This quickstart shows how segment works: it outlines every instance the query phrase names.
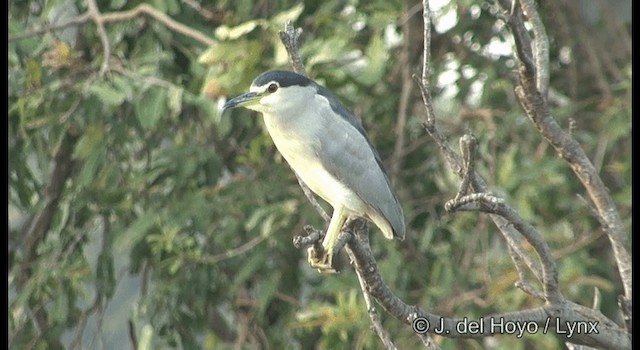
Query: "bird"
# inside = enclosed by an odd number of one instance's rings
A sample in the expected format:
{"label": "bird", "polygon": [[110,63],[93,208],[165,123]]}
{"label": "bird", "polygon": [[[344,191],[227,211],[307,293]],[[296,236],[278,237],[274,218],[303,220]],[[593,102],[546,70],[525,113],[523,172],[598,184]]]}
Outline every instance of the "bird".
{"label": "bird", "polygon": [[374,223],[380,230],[385,238],[404,240],[406,232],[403,210],[393,189],[380,157],[359,120],[342,103],[331,91],[303,75],[287,70],[269,70],[257,76],[246,93],[230,99],[223,105],[222,112],[239,106],[262,113],[264,123],[278,151],[306,186],[334,208],[322,244],[322,253],[314,254],[309,247],[308,263],[320,272],[336,272],[333,266],[333,257],[336,243],[343,226],[348,219],[364,218]]}

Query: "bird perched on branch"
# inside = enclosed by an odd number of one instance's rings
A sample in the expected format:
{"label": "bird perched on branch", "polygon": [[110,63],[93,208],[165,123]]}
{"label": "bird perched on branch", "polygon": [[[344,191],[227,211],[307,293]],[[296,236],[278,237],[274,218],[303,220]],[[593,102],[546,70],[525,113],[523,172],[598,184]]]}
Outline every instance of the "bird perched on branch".
{"label": "bird perched on branch", "polygon": [[322,272],[335,272],[332,266],[335,245],[346,219],[360,217],[371,220],[382,232],[385,238],[404,240],[406,230],[403,211],[393,190],[380,158],[361,124],[347,108],[330,91],[306,77],[290,71],[274,70],[260,74],[253,82],[248,92],[229,100],[223,107],[223,111],[240,106],[262,113],[266,127],[278,150],[298,176],[310,189],[333,207],[333,213],[322,244],[323,250],[319,257],[309,251],[309,264]]}

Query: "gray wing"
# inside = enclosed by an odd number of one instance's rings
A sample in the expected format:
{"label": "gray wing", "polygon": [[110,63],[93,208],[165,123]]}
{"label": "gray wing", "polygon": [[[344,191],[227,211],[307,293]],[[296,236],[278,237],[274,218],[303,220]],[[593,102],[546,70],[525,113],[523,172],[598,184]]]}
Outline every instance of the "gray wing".
{"label": "gray wing", "polygon": [[[402,240],[405,235],[405,224],[402,209],[396,197],[391,188],[390,182],[385,172],[378,153],[370,142],[366,133],[362,126],[346,108],[330,98],[332,110],[340,113],[344,118],[337,123],[333,123],[322,128],[325,135],[321,140],[319,156],[323,166],[340,181],[355,192],[362,200],[381,214],[388,220],[393,229],[395,236]],[[320,93],[328,93],[326,90]]]}

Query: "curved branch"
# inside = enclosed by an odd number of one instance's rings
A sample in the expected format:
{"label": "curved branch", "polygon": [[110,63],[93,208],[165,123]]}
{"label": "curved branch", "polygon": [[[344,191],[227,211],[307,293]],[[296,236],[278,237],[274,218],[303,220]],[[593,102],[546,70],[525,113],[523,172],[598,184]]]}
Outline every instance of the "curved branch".
{"label": "curved branch", "polygon": [[[426,312],[418,306],[406,304],[392,292],[379,273],[365,235],[356,234],[346,244],[354,253],[356,269],[362,272],[362,276],[369,292],[391,315],[407,324],[414,326],[414,331],[416,320],[426,320],[430,327],[420,329],[421,333],[429,333],[452,338],[481,338],[498,334],[505,334],[505,324],[532,327],[526,332],[547,334],[553,332],[560,337],[568,337],[568,326],[579,324],[589,324],[596,328],[582,334],[571,334],[571,343],[610,348],[628,349],[632,346],[627,333],[610,320],[597,311],[567,301],[556,304],[513,312],[485,316],[476,320],[449,318]],[[476,325],[481,332],[466,332],[459,325],[472,324]]]}
{"label": "curved branch", "polygon": [[66,28],[83,24],[91,20],[98,21],[106,24],[116,22],[128,21],[141,16],[146,15],[158,21],[174,31],[182,34],[208,46],[215,45],[215,40],[185,25],[174,20],[165,14],[146,4],[141,4],[131,10],[119,12],[115,12],[100,14],[92,14],[91,10],[77,17],[71,19],[63,23],[48,26],[40,28],[27,32],[14,35],[9,35],[8,40],[10,41],[19,40],[39,35],[48,32],[61,30]]}
{"label": "curved branch", "polygon": [[100,74],[104,74],[108,69],[111,50],[110,44],[108,39],[101,14],[100,14],[96,0],[88,0],[88,12],[91,18],[95,23],[97,28],[97,32],[102,44],[103,50],[103,63],[101,67]]}

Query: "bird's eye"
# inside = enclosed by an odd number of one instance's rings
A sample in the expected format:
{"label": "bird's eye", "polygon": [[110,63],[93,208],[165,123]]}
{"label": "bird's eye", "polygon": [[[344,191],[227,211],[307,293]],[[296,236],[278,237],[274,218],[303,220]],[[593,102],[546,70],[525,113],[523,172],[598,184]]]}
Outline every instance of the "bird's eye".
{"label": "bird's eye", "polygon": [[269,93],[273,93],[277,91],[278,89],[278,85],[276,83],[272,83],[268,86],[267,90]]}

